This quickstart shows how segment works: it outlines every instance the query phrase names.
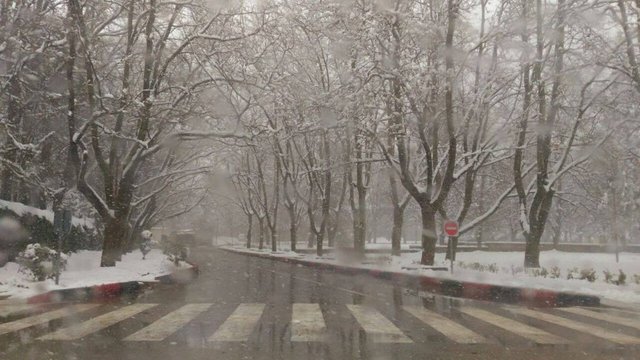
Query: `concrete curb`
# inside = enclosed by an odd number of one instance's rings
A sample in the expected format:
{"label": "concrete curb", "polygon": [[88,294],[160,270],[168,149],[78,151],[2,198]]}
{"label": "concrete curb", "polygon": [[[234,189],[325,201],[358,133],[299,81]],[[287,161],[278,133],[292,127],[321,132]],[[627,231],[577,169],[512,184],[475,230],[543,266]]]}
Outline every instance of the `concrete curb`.
{"label": "concrete curb", "polygon": [[274,260],[297,265],[302,265],[349,275],[366,275],[381,279],[390,280],[404,287],[455,297],[515,304],[521,304],[539,307],[588,306],[600,306],[600,297],[545,289],[525,288],[521,287],[498,285],[448,279],[383,270],[361,268],[337,264],[319,263],[301,259],[273,256],[269,254],[254,253],[228,248],[221,248],[222,250],[238,254]]}
{"label": "concrete curb", "polygon": [[36,304],[62,302],[83,301],[106,301],[125,296],[133,296],[138,294],[142,291],[154,287],[157,283],[164,284],[182,284],[190,282],[199,275],[199,269],[197,265],[187,261],[192,267],[183,269],[179,269],[169,274],[159,276],[155,278],[155,282],[146,282],[134,281],[110,283],[78,288],[53,290],[40,294],[32,296],[26,299],[26,304]]}

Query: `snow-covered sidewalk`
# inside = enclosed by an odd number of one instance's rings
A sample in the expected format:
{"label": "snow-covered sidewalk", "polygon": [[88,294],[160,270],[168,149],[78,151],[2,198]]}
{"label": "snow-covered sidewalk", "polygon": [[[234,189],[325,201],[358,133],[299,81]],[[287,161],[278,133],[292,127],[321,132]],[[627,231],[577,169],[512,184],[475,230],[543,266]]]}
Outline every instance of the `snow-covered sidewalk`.
{"label": "snow-covered sidewalk", "polygon": [[0,268],[0,297],[10,296],[10,298],[26,298],[53,290],[87,287],[96,285],[134,281],[147,282],[154,282],[157,277],[170,274],[177,270],[188,268],[192,266],[181,262],[181,267],[176,267],[160,249],[152,249],[144,261],[140,252],[136,251],[123,255],[122,261],[118,262],[115,267],[99,267],[101,251],[81,251],[69,255],[67,266],[60,276],[59,286],[52,280],[37,282],[30,281],[29,276],[20,272],[18,264],[11,262]]}
{"label": "snow-covered sidewalk", "polygon": [[[393,257],[389,255],[367,254],[365,261],[357,261],[347,253],[336,252],[320,258],[312,254],[300,254],[288,251],[272,253],[268,250],[247,249],[240,246],[226,246],[232,250],[281,257],[293,258],[311,262],[350,266],[356,268],[381,270],[418,275],[423,275],[437,278],[531,289],[549,290],[592,295],[605,299],[629,303],[640,304],[640,285],[636,283],[636,275],[640,278],[640,254],[630,253],[620,253],[620,263],[615,262],[615,255],[600,253],[583,253],[552,251],[542,251],[540,259],[542,268],[536,271],[526,271],[522,268],[523,254],[519,252],[494,252],[478,251],[458,253],[453,275],[448,271],[433,271],[419,266],[420,252],[404,254],[400,257]],[[613,274],[613,280],[617,280],[620,269],[626,274],[626,283],[618,285],[605,282],[604,270]],[[593,282],[581,278],[581,271],[592,270],[596,276]],[[436,254],[436,266],[449,266],[449,262],[444,260],[446,254]],[[543,268],[547,271],[546,275],[540,270]],[[570,272],[573,279],[568,279]]]}

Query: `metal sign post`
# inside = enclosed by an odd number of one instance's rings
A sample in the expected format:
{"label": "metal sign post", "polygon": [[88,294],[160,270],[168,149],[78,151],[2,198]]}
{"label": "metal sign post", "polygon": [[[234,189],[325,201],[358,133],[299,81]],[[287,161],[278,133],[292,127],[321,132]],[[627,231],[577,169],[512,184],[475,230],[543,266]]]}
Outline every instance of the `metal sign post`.
{"label": "metal sign post", "polygon": [[454,244],[453,242],[455,237],[459,236],[459,226],[457,221],[453,220],[447,220],[444,224],[444,231],[448,238],[448,244],[450,263],[450,270],[453,275],[454,259]]}
{"label": "metal sign post", "polygon": [[448,244],[449,249],[450,267],[450,271],[452,275],[454,271],[453,250],[453,237],[449,236],[448,238],[449,244]]}

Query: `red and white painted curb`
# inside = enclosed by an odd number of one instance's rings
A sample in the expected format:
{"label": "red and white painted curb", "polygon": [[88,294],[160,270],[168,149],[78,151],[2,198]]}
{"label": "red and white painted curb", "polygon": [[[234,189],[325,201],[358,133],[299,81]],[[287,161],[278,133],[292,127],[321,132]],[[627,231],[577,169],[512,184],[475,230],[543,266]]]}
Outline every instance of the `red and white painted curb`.
{"label": "red and white painted curb", "polygon": [[600,306],[600,298],[596,296],[546,289],[541,289],[499,285],[449,279],[442,279],[437,277],[375,269],[362,268],[339,264],[321,263],[302,259],[276,256],[269,254],[250,252],[228,248],[221,248],[222,250],[239,254],[257,257],[316,268],[349,275],[368,275],[376,278],[390,280],[397,284],[407,288],[435,293],[448,296],[507,303],[514,303],[540,307],[585,306]]}

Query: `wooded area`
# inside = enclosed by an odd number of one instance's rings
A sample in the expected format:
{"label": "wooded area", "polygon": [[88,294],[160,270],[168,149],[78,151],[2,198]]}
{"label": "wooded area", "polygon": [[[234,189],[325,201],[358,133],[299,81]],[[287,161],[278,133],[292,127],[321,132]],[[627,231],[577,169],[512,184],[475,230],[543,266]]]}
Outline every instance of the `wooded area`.
{"label": "wooded area", "polygon": [[459,221],[461,237],[480,242],[509,233],[508,240],[525,240],[524,266],[539,267],[540,240],[619,243],[636,242],[640,229],[640,168],[638,104],[640,93],[640,0],[292,0],[230,1],[180,0],[0,0],[0,198],[42,208],[72,208],[76,215],[95,217],[103,236],[102,266],[111,266],[138,240],[141,231],[157,224],[180,221],[212,227],[231,216],[243,216],[228,232],[235,236],[244,231],[247,245],[277,249],[282,238],[294,249],[302,241],[322,255],[324,246],[351,247],[363,255],[366,243],[378,235],[392,239],[393,255],[399,255],[402,240],[415,235],[402,230],[409,218],[418,221],[423,264],[432,265],[444,218]]}

